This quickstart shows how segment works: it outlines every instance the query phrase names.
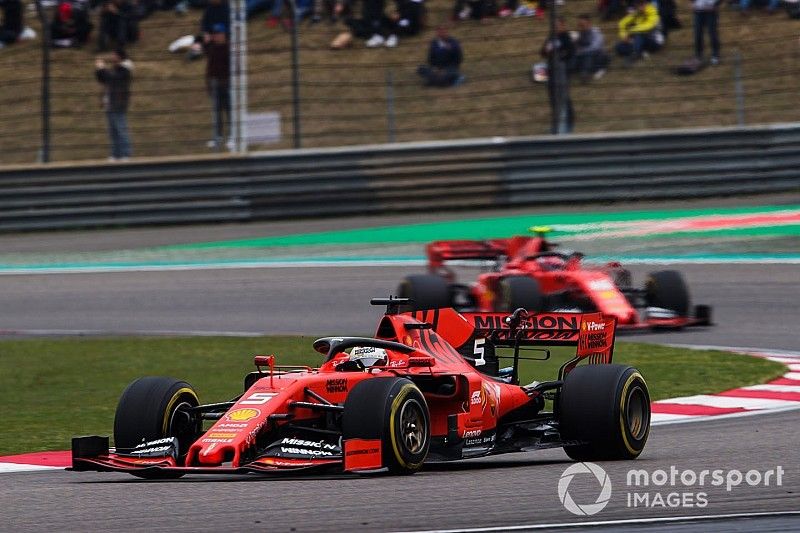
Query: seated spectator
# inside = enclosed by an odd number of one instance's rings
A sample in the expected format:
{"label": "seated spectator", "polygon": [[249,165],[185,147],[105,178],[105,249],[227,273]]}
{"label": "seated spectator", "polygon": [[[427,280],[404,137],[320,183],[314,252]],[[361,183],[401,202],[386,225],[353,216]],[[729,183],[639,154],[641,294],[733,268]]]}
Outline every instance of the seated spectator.
{"label": "seated spectator", "polygon": [[424,11],[423,0],[395,0],[396,10],[388,16],[384,16],[381,21],[384,33],[388,35],[383,43],[386,47],[393,48],[398,45],[398,35],[407,36],[412,36],[416,35],[421,31],[423,23]]}
{"label": "seated spectator", "polygon": [[599,0],[598,5],[598,11],[600,12],[602,19],[606,21],[614,19],[621,16],[625,13],[625,9],[628,4],[625,0]]}
{"label": "seated spectator", "polygon": [[21,0],[0,0],[0,5],[3,11],[3,20],[0,29],[0,49],[5,45],[13,44],[18,41],[23,31],[23,17],[22,4]]}
{"label": "seated spectator", "polygon": [[608,66],[610,59],[605,50],[604,37],[600,29],[592,24],[590,15],[584,13],[578,17],[578,34],[575,44],[575,55],[569,70],[578,74],[582,82],[587,82],[590,78],[598,79],[602,78]]}
{"label": "seated spectator", "polygon": [[60,48],[77,47],[83,46],[87,43],[93,27],[86,10],[67,1],[63,1],[58,5],[57,12],[51,24],[51,30],[52,46]]}
{"label": "seated spectator", "polygon": [[481,20],[496,13],[491,12],[490,2],[486,0],[456,0],[454,6],[452,20],[464,20],[468,19]]}
{"label": "seated spectator", "polygon": [[[781,4],[781,0],[756,0],[755,3],[760,6],[766,6],[768,14],[771,14],[775,12]],[[740,10],[742,15],[749,15],[751,5],[754,3],[753,0],[740,0],[739,3]]]}
{"label": "seated spectator", "polygon": [[396,8],[396,12],[389,17],[394,27],[394,34],[398,34],[406,36],[412,36],[416,35],[421,31],[424,21],[424,5],[423,0],[395,0]]}
{"label": "seated spectator", "polygon": [[657,52],[664,45],[664,39],[660,29],[660,20],[656,6],[644,0],[635,0],[633,10],[619,21],[619,41],[616,46],[616,53],[625,58],[626,67],[642,58],[644,54]]}
{"label": "seated spectator", "polygon": [[113,43],[115,48],[124,48],[126,44],[137,42],[139,33],[138,26],[138,19],[133,5],[126,0],[106,0],[101,9],[98,37],[98,49],[102,51],[108,50]]}
{"label": "seated spectator", "polygon": [[428,56],[428,64],[419,66],[418,73],[423,79],[426,86],[448,87],[461,84],[464,80],[464,76],[460,74],[459,69],[463,59],[463,54],[459,41],[449,35],[448,27],[441,25],[436,29],[436,37],[431,41]]}
{"label": "seated spectator", "polygon": [[[397,36],[394,32],[394,25],[384,11],[384,0],[363,0],[361,14],[361,18],[356,18],[350,17],[345,20],[345,24],[349,27],[352,36],[366,40],[365,45],[369,48],[375,48],[383,46],[392,47],[397,46],[398,41]],[[353,11],[353,6],[351,5],[349,10]]]}

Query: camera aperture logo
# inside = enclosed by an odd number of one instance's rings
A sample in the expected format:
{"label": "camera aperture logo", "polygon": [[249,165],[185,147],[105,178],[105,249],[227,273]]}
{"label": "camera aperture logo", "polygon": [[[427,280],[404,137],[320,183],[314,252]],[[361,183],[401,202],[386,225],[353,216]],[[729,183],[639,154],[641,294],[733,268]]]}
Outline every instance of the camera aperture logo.
{"label": "camera aperture logo", "polygon": [[[785,471],[782,466],[763,471],[754,469],[745,471],[740,470],[706,469],[696,471],[691,469],[680,469],[672,464],[668,469],[664,468],[651,471],[644,469],[628,469],[624,489],[626,493],[624,499],[628,508],[704,508],[708,506],[712,495],[709,491],[716,489],[717,495],[722,490],[729,493],[741,486],[755,487],[782,486]],[[562,474],[558,483],[558,497],[567,511],[578,516],[592,516],[603,510],[611,500],[612,486],[610,478],[603,468],[593,462],[571,464]],[[571,483],[576,476],[586,476],[587,474],[595,479],[598,485],[599,494],[594,502],[577,503],[569,491]],[[587,500],[585,494],[594,495],[584,490],[579,500]]]}
{"label": "camera aperture logo", "polygon": [[[567,510],[573,514],[580,516],[590,516],[596,514],[605,508],[610,500],[612,491],[611,480],[603,468],[596,464],[589,462],[577,463],[570,466],[564,471],[559,480],[558,487],[558,495],[561,502]],[[568,490],[573,478],[577,475],[585,475],[587,474],[592,475],[597,481],[600,487],[600,491],[594,503],[577,504]]]}

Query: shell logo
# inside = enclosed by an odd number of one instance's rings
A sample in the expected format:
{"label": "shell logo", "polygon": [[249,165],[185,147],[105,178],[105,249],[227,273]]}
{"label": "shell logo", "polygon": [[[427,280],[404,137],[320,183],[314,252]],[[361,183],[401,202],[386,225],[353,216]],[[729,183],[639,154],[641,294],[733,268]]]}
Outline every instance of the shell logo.
{"label": "shell logo", "polygon": [[260,410],[252,408],[245,408],[232,411],[226,415],[226,418],[231,421],[242,422],[250,420],[257,417],[261,414]]}

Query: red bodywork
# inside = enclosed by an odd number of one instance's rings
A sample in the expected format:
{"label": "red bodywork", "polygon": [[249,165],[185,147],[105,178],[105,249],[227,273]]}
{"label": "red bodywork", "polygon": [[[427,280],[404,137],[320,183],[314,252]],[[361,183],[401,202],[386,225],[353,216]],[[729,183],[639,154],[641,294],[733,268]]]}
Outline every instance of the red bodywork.
{"label": "red bodywork", "polygon": [[483,311],[498,311],[499,284],[502,279],[511,276],[527,276],[535,279],[544,295],[565,294],[587,299],[598,312],[616,318],[619,327],[626,329],[642,329],[656,327],[682,327],[701,323],[691,317],[675,317],[665,318],[643,317],[621,290],[615,280],[616,275],[624,271],[619,263],[611,262],[601,267],[588,267],[581,262],[582,254],[567,255],[555,253],[555,245],[540,236],[516,236],[511,238],[480,241],[465,240],[437,241],[427,244],[428,269],[431,274],[442,275],[450,281],[454,281],[455,275],[445,264],[451,261],[497,261],[497,267],[494,271],[481,273],[468,290],[476,309]]}
{"label": "red bodywork", "polygon": [[[214,424],[195,440],[180,463],[174,456],[150,457],[133,457],[106,449],[96,454],[76,453],[73,440],[73,470],[133,471],[191,473],[242,473],[335,466],[346,471],[371,470],[382,466],[380,442],[352,439],[316,440],[286,436],[288,428],[321,420],[322,403],[347,410],[348,393],[361,381],[398,376],[409,378],[423,392],[430,413],[431,435],[441,459],[450,459],[520,450],[496,447],[495,430],[500,422],[519,409],[543,406],[542,393],[533,388],[505,382],[481,372],[475,361],[471,364],[456,348],[471,350],[476,339],[494,338],[497,343],[517,335],[525,345],[577,345],[576,356],[562,367],[560,379],[582,360],[597,364],[612,363],[615,321],[600,314],[565,314],[553,313],[530,315],[514,330],[509,328],[506,313],[459,313],[451,308],[398,314],[387,313],[381,320],[375,338],[379,342],[396,343],[396,349],[386,348],[388,359],[385,364],[360,371],[343,371],[341,365],[348,360],[348,353],[334,353],[318,368],[273,366],[274,357],[257,356],[258,373],[253,383]],[[276,457],[269,449],[294,450],[293,457]]]}

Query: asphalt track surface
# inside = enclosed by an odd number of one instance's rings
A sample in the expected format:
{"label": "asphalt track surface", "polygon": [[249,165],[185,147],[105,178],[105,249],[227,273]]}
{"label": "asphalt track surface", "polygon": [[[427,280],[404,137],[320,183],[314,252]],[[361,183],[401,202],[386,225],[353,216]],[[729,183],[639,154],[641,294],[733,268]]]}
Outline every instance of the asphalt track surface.
{"label": "asphalt track surface", "polygon": [[[195,476],[168,482],[145,482],[123,474],[72,473],[57,471],[5,474],[0,479],[0,531],[104,530],[281,531],[418,530],[560,524],[573,522],[800,511],[800,410],[781,413],[654,427],[646,450],[636,462],[602,463],[613,483],[610,504],[596,516],[581,518],[566,512],[557,495],[558,478],[570,463],[560,449],[430,466],[411,477],[214,478]],[[332,334],[371,333],[381,310],[367,306],[368,298],[390,293],[402,276],[419,270],[415,268],[344,268],[208,270],[169,272],[7,276],[0,278],[0,322],[4,329],[17,332],[90,330],[111,333],[156,331]],[[717,326],[681,332],[637,335],[630,340],[796,350],[800,270],[796,265],[682,265],[695,302],[713,304]],[[667,470],[673,465],[679,470],[728,469],[765,471],[783,466],[782,486],[697,487],[629,488],[625,484],[628,469]],[[798,516],[719,519],[715,522],[611,525],[598,531],[676,530],[681,531],[800,531]],[[3,243],[21,250],[47,248],[60,241],[65,249],[119,247],[125,235],[48,235],[50,243],[9,236]],[[630,508],[627,504],[627,492],[667,495],[672,492],[707,493],[707,507]],[[599,490],[596,481],[576,477],[568,490],[576,502],[593,503]],[[127,237],[142,244],[171,243],[176,238],[132,230]],[[635,267],[635,277],[641,280],[648,267]],[[238,228],[220,239],[243,235]]]}
{"label": "asphalt track surface", "polygon": [[[148,272],[45,275],[12,275],[0,277],[0,328],[11,331],[89,331],[113,333],[170,332],[226,332],[323,335],[372,334],[382,310],[368,305],[370,298],[392,294],[403,276],[420,271],[420,267],[316,267],[297,268],[202,270],[183,272]],[[635,340],[683,344],[755,347],[792,350],[799,349],[796,330],[800,297],[800,268],[796,265],[677,265],[688,281],[694,302],[712,304],[717,326],[665,333],[649,333],[631,336]],[[633,270],[635,282],[641,283],[648,271],[667,268],[663,266],[635,266]]]}
{"label": "asphalt track surface", "polygon": [[[797,510],[800,497],[800,478],[798,474],[798,416],[796,412],[653,428],[647,448],[636,462],[601,462],[612,482],[612,496],[607,508],[589,519],[571,516],[560,503],[556,489],[562,472],[571,464],[560,450],[526,453],[431,466],[411,477],[345,476],[302,478],[210,478],[197,476],[169,482],[146,482],[124,474],[52,472],[3,475],[0,491],[0,528],[9,531],[145,530],[150,531],[198,530],[203,531],[294,531],[423,530],[607,520]],[[674,465],[678,471],[712,469],[767,470],[784,466],[783,486],[768,486],[708,487],[626,487],[628,469],[668,470]],[[705,492],[708,503],[705,508],[628,508],[628,491],[666,496],[671,492]],[[724,530],[755,531],[762,525],[784,531],[800,530],[800,516],[729,521]],[[575,477],[568,490],[576,502],[593,503],[600,490],[593,478]],[[689,525],[692,531],[710,531],[708,523]]]}
{"label": "asphalt track surface", "polygon": [[[4,475],[0,487],[0,530],[265,530],[269,531],[418,530],[563,523],[588,520],[568,513],[558,500],[557,487],[560,475],[570,463],[560,449],[434,466],[410,478],[356,477],[272,479],[190,477],[174,482],[143,482],[123,474],[40,472]],[[366,304],[370,297],[388,294],[403,275],[418,270],[413,268],[350,268],[275,269],[17,276],[3,276],[0,301],[5,329],[139,331],[225,331],[322,334],[370,333],[381,311]],[[616,489],[608,506],[591,521],[737,513],[791,511],[800,510],[800,410],[785,413],[679,425],[654,427],[645,453],[634,463],[602,463]],[[696,301],[713,304],[717,326],[681,332],[637,335],[631,340],[788,349],[797,349],[798,266],[788,265],[682,265]],[[630,468],[667,469],[674,465],[678,469],[785,469],[782,486],[725,488],[709,487],[707,508],[628,508],[626,474]],[[795,516],[715,521],[717,530],[800,530],[800,519]],[[576,477],[569,489],[576,501],[594,502],[599,485],[590,479],[582,486]],[[649,524],[640,527],[689,531],[711,531],[711,523]],[[658,489],[664,495],[703,488]],[[635,277],[641,278],[647,267],[636,267]]]}

